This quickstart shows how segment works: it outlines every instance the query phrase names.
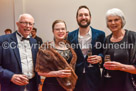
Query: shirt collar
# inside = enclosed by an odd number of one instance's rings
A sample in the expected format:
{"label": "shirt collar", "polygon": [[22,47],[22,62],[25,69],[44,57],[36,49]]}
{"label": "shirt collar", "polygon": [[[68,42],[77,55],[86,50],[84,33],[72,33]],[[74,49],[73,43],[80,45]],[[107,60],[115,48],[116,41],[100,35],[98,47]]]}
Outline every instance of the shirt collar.
{"label": "shirt collar", "polygon": [[[92,36],[91,29],[91,27],[89,31],[85,36]],[[80,38],[84,38],[84,36],[82,36],[81,37],[80,32],[78,32],[78,37]]]}
{"label": "shirt collar", "polygon": [[[19,36],[21,38],[24,36],[19,32],[17,30],[17,36]],[[25,38],[30,38],[30,35],[29,35]]]}
{"label": "shirt collar", "polygon": [[[19,31],[18,33],[18,30],[16,34],[18,42],[22,41],[23,37],[23,36]],[[27,37],[29,40],[30,36],[30,35],[28,35]]]}

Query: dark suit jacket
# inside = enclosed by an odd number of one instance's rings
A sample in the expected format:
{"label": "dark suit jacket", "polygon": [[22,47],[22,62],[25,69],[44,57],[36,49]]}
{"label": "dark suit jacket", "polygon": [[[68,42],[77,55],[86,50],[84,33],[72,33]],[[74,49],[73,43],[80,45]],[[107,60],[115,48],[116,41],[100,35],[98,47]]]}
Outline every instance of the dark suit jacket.
{"label": "dark suit jacket", "polygon": [[[20,90],[24,87],[22,86],[20,86],[16,85],[10,81],[13,75],[16,74],[22,74],[21,60],[20,57],[19,50],[17,46],[18,44],[16,36],[16,32],[15,32],[12,34],[0,36],[0,81],[2,89],[2,91],[22,91]],[[36,40],[32,38],[30,38],[29,40],[30,42],[31,47],[32,45],[32,54],[34,67],[36,62],[36,57],[38,49],[38,47],[34,46],[33,46],[36,42]],[[38,74],[37,76],[37,72],[35,76],[32,80],[31,78],[31,83],[32,81],[34,88],[33,86],[34,90],[32,91],[38,91],[36,90],[37,88],[37,84],[39,84],[40,80]]]}
{"label": "dark suit jacket", "polygon": [[[78,79],[76,87],[76,89],[74,90],[79,91],[96,91],[96,90],[98,87],[100,80],[101,77],[100,72],[99,64],[96,64],[89,68],[88,65],[89,63],[87,61],[87,56],[85,59],[80,48],[78,44],[78,35],[79,29],[78,29],[74,31],[69,33],[68,36],[68,40],[71,44],[71,47],[72,45],[76,53],[78,58],[77,57],[76,69],[76,73],[78,77]],[[95,29],[91,27],[92,31],[91,30],[92,34],[92,43],[91,41],[92,49],[92,54],[95,55],[104,56],[102,55],[103,49],[101,47],[104,42],[105,37],[105,33],[102,31]],[[83,73],[83,69],[85,66],[85,69],[86,73]]]}

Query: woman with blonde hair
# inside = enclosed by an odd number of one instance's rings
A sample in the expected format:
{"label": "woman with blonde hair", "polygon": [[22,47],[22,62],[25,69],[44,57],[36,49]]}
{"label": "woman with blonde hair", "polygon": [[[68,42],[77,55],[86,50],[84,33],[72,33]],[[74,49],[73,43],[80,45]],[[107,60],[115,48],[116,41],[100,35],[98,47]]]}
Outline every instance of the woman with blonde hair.
{"label": "woman with blonde hair", "polygon": [[52,31],[54,35],[54,41],[52,42],[47,42],[40,47],[37,57],[36,70],[37,71],[39,75],[43,76],[47,77],[46,78],[43,85],[43,91],[72,91],[75,87],[76,82],[77,78],[77,77],[74,71],[77,57],[74,51],[70,46],[68,42],[65,40],[66,36],[66,31],[67,33],[66,27],[66,23],[62,20],[57,20],[53,22],[52,27]]}

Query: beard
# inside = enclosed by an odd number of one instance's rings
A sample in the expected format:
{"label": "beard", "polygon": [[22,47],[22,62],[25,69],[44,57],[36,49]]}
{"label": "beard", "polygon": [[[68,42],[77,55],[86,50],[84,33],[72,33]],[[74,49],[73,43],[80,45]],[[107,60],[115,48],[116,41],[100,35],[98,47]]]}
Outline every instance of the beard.
{"label": "beard", "polygon": [[[90,20],[80,20],[82,21],[77,21],[79,26],[82,28],[87,28],[90,24]],[[84,25],[82,25],[82,23],[80,22],[85,21],[88,23]]]}

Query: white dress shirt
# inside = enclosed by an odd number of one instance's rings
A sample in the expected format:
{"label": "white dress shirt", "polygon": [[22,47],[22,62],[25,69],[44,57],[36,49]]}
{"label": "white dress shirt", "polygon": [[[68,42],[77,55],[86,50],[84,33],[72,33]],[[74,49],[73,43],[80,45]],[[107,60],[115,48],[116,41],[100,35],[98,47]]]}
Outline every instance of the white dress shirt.
{"label": "white dress shirt", "polygon": [[79,31],[78,36],[78,41],[81,49],[84,56],[85,58],[90,47],[92,47],[91,43],[92,39],[92,37],[91,28],[88,33],[84,36],[81,36]]}
{"label": "white dress shirt", "polygon": [[[78,36],[78,41],[81,49],[84,56],[84,58],[85,58],[90,47],[92,48],[91,42],[92,40],[92,35],[91,28],[88,33],[84,36],[81,36],[79,31]],[[87,73],[85,71],[85,66],[83,69],[83,73]]]}
{"label": "white dress shirt", "polygon": [[[34,67],[33,63],[32,54],[31,48],[29,40],[23,40],[22,42],[22,36],[18,31],[19,34],[16,33],[18,44],[19,52],[21,60],[22,70],[23,74],[24,74],[30,79],[32,79],[33,78],[35,74],[34,71]],[[30,36],[26,37],[29,38],[30,38]]]}

